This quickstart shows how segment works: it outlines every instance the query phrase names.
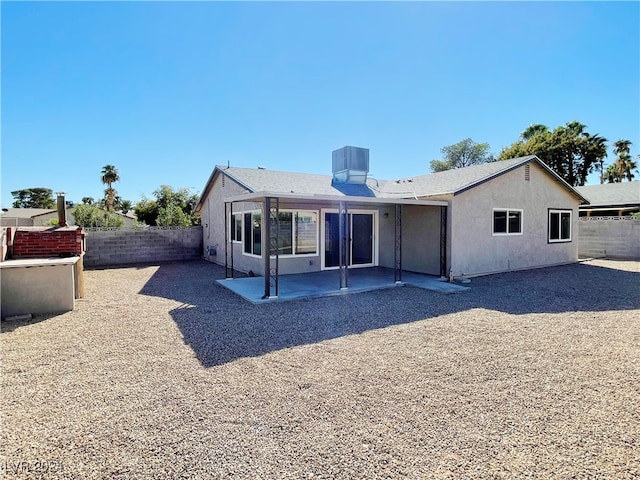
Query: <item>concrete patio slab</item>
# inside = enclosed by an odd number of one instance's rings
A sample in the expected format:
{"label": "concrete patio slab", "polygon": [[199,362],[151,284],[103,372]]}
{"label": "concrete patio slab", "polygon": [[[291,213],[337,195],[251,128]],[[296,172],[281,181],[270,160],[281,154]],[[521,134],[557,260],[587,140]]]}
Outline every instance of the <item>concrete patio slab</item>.
{"label": "concrete patio slab", "polygon": [[255,304],[277,301],[291,300],[305,298],[313,298],[363,292],[396,287],[411,286],[446,294],[468,291],[469,287],[451,283],[439,277],[411,272],[402,272],[402,282],[396,283],[394,277],[394,269],[380,267],[349,269],[348,274],[348,288],[340,290],[340,279],[338,269],[312,273],[280,275],[278,296],[264,299],[264,277],[247,277],[217,280],[218,283],[251,302]]}

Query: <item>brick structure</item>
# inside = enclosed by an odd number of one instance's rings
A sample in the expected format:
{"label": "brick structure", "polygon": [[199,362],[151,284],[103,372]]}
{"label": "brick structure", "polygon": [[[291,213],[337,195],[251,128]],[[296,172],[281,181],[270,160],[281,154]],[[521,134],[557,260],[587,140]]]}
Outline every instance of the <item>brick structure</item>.
{"label": "brick structure", "polygon": [[11,258],[17,259],[63,257],[79,256],[83,255],[85,248],[85,235],[81,227],[20,227],[15,230],[15,235],[8,232],[8,238],[11,239],[9,245],[9,254]]}

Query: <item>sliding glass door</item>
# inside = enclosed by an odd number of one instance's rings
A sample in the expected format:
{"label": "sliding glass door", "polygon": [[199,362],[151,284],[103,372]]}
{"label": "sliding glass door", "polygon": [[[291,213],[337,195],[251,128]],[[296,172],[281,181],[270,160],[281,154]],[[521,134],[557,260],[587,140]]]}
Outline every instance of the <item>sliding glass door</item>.
{"label": "sliding glass door", "polygon": [[[355,211],[348,214],[349,235],[350,239],[347,249],[347,266],[372,266],[376,264],[376,211]],[[339,213],[332,211],[324,211],[323,234],[324,245],[323,258],[323,268],[327,269],[339,267],[340,263],[340,256]]]}

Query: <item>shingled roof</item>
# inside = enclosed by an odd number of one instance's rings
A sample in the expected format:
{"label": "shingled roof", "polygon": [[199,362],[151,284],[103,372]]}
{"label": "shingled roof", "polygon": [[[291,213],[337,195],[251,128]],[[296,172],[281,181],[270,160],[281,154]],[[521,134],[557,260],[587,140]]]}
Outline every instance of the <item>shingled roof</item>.
{"label": "shingled roof", "polygon": [[201,196],[198,206],[199,207],[211,186],[215,174],[223,174],[235,181],[250,193],[261,192],[288,194],[350,196],[371,197],[395,199],[421,198],[442,195],[456,195],[530,162],[536,162],[561,184],[577,197],[586,202],[585,198],[567,183],[537,157],[532,155],[429,174],[392,180],[378,180],[368,177],[366,185],[333,184],[331,175],[324,175],[277,171],[260,168],[256,169],[235,167],[216,166]]}
{"label": "shingled roof", "polygon": [[604,184],[591,185],[587,186],[575,187],[578,192],[588,199],[591,207],[599,207],[614,206],[618,207],[627,206],[635,206],[640,205],[640,181],[635,181],[631,182],[627,182]]}

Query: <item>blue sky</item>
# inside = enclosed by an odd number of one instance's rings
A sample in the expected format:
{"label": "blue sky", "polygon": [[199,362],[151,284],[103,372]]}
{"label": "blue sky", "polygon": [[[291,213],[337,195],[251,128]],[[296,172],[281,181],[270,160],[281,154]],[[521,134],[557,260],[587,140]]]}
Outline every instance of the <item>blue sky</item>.
{"label": "blue sky", "polygon": [[216,164],[330,174],[332,150],[348,144],[370,148],[371,175],[384,179],[429,173],[429,160],[440,158],[440,148],[470,137],[477,142],[488,142],[494,155],[515,141],[526,126],[540,122],[552,128],[576,119],[611,141],[623,138],[633,141],[632,154],[640,154],[640,6],[638,2],[452,3],[317,3],[173,2],[39,3],[2,1],[2,207],[10,207],[12,190],[41,186],[67,192],[67,199],[78,201],[84,196],[103,197],[100,170],[106,163],[116,165],[122,178],[115,186],[123,198],[136,202],[163,184],[200,191]]}

